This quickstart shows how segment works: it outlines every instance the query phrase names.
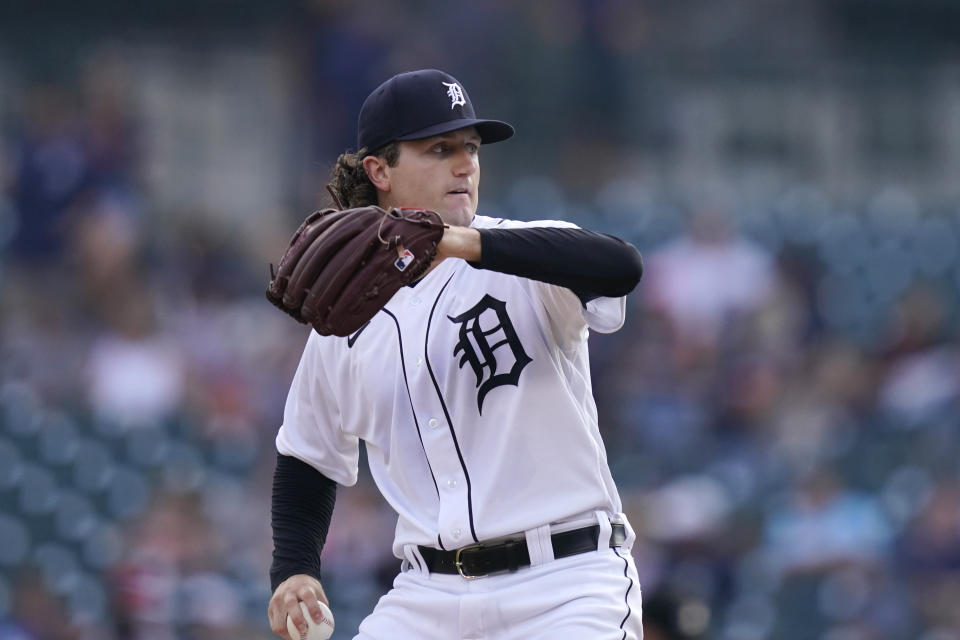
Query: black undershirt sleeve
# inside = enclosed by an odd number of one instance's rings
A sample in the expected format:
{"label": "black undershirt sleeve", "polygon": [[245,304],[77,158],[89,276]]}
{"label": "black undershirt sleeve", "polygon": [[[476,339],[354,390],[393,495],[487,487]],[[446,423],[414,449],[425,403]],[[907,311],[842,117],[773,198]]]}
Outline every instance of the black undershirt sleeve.
{"label": "black undershirt sleeve", "polygon": [[336,483],[309,465],[296,458],[278,454],[272,489],[271,522],[274,545],[273,558],[270,570],[271,591],[275,591],[279,584],[293,575],[304,574],[320,579],[320,553],[327,535],[336,497]]}
{"label": "black undershirt sleeve", "polygon": [[622,297],[634,289],[642,277],[643,267],[641,256],[635,247],[614,236],[577,228],[553,227],[529,227],[516,229],[479,229],[481,240],[481,260],[469,263],[475,267],[524,277],[568,288],[574,292],[584,305],[596,297]]}

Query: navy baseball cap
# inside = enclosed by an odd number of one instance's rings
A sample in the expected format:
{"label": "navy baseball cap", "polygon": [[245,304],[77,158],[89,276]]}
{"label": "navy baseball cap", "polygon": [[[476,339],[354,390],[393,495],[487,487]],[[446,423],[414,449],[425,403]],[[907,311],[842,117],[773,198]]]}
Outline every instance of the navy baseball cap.
{"label": "navy baseball cap", "polygon": [[391,142],[420,139],[471,126],[476,127],[482,143],[489,144],[510,138],[514,133],[514,128],[506,122],[477,118],[469,96],[461,84],[447,73],[432,68],[398,74],[387,80],[372,92],[363,103],[358,120],[357,148],[372,152]]}

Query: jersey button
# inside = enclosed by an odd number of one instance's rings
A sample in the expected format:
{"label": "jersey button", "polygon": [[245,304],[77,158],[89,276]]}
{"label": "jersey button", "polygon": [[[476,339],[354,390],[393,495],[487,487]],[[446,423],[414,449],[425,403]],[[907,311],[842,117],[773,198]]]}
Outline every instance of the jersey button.
{"label": "jersey button", "polygon": [[419,305],[421,303],[421,299],[418,297],[413,297],[411,300],[411,304],[415,305]]}
{"label": "jersey button", "polygon": [[456,487],[458,483],[456,479],[449,479],[446,484],[448,488],[452,489]]}
{"label": "jersey button", "polygon": [[461,529],[457,528],[453,529],[452,534],[455,539],[458,539],[462,534],[462,533]]}
{"label": "jersey button", "polygon": [[418,357],[416,361],[416,365],[419,366],[421,366],[423,362],[423,361],[422,357]]}
{"label": "jersey button", "polygon": [[438,427],[439,425],[439,421],[435,418],[430,418],[428,422],[429,427],[434,429]]}

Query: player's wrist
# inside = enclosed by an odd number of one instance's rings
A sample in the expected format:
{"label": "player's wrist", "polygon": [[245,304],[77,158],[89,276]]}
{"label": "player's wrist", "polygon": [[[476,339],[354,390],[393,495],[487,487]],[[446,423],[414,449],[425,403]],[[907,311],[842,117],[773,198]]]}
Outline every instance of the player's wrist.
{"label": "player's wrist", "polygon": [[461,258],[468,261],[478,261],[481,256],[481,241],[479,231],[470,227],[454,226],[449,226],[445,228],[444,234],[437,246],[438,256],[442,258],[450,257]]}

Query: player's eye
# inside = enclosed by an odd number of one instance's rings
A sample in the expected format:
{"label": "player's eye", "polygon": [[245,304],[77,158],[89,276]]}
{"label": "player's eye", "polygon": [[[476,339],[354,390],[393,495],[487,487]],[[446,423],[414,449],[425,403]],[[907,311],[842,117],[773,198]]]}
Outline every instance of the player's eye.
{"label": "player's eye", "polygon": [[466,143],[466,148],[470,154],[476,154],[479,150],[479,145],[478,145],[474,143]]}

